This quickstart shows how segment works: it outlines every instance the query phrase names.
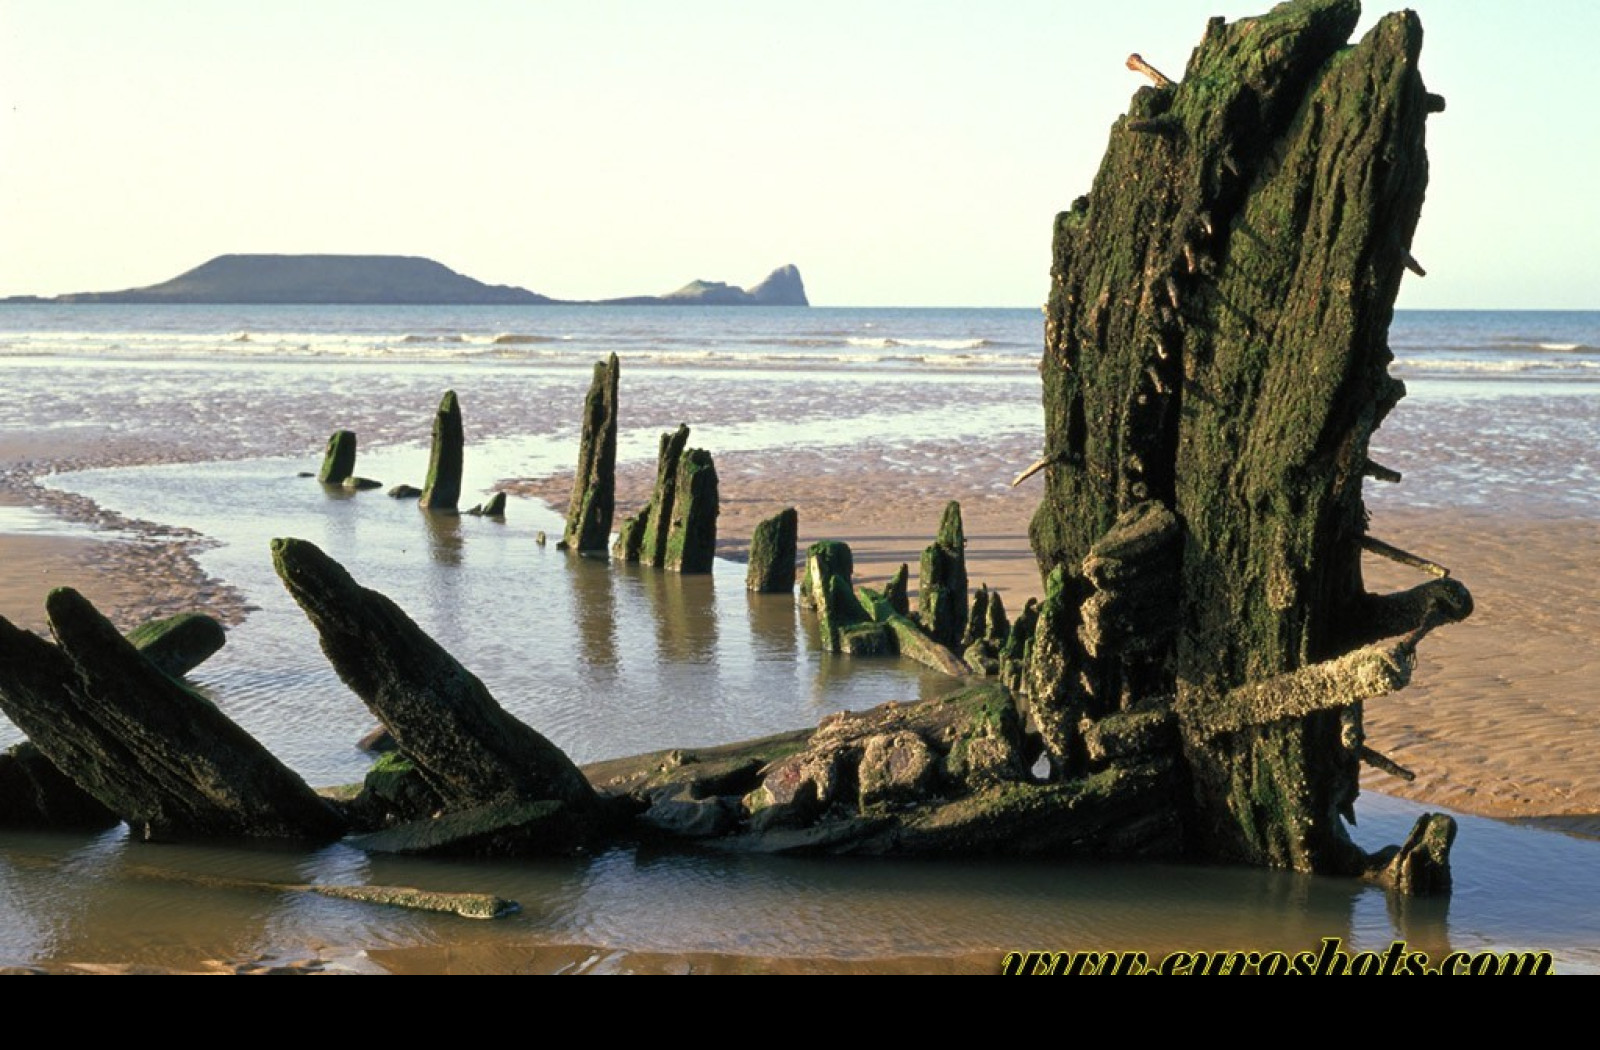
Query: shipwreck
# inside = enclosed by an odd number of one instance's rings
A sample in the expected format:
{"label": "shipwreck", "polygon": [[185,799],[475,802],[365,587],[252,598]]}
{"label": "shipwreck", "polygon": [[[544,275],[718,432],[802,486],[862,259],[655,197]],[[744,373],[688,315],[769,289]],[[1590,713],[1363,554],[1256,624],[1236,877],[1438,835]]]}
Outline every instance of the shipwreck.
{"label": "shipwreck", "polygon": [[[53,644],[0,621],[0,706],[31,740],[0,760],[0,804],[9,820],[84,827],[124,820],[140,837],[237,836],[350,841],[371,851],[554,851],[635,836],[763,852],[1199,857],[1379,880],[1409,894],[1448,891],[1452,819],[1426,814],[1406,842],[1369,856],[1348,837],[1363,764],[1409,776],[1363,741],[1362,705],[1406,685],[1426,633],[1471,613],[1470,593],[1442,569],[1369,535],[1362,486],[1400,478],[1368,457],[1369,438],[1405,392],[1388,371],[1390,321],[1426,190],[1425,123],[1445,106],[1417,70],[1423,30],[1413,12],[1390,14],[1354,44],[1355,0],[1297,0],[1256,19],[1211,21],[1178,79],[1132,55],[1127,65],[1148,78],[1115,126],[1093,187],[1056,218],[1043,359],[1044,455],[1016,479],[1044,487],[1031,530],[1045,595],[1009,616],[996,594],[969,590],[959,507],[952,504],[922,561],[915,612],[904,569],[883,592],[853,586],[849,548],[821,542],[807,551],[799,585],[829,648],[860,658],[897,651],[950,674],[945,697],[831,716],[818,727],[719,747],[660,752],[577,767],[550,741],[506,713],[478,680],[389,601],[304,540],[278,539],[271,547],[279,577],[317,629],[328,660],[386,728],[394,746],[357,788],[315,792],[180,680],[196,655],[156,656],[151,635],[125,639],[77,593],[57,590],[47,601]],[[683,430],[664,436],[652,503],[621,526],[610,557],[675,571],[708,571],[717,501],[715,468]],[[618,367],[615,356],[596,368],[564,547],[587,557],[606,557],[613,513]],[[460,411],[452,392],[439,409],[435,458],[420,503],[430,512],[454,509],[459,493]],[[792,510],[763,525],[749,575],[752,590],[790,590],[798,557]],[[1363,553],[1406,559],[1428,575],[1404,593],[1371,594],[1362,583]],[[334,437],[322,480],[341,484],[353,471],[354,435]]]}

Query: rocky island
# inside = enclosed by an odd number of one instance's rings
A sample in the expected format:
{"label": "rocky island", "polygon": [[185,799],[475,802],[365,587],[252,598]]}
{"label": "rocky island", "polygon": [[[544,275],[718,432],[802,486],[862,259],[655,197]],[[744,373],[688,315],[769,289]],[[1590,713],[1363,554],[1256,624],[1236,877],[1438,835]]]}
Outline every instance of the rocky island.
{"label": "rocky island", "polygon": [[165,282],[128,290],[66,294],[50,299],[26,297],[31,302],[149,304],[376,305],[708,305],[809,306],[799,271],[793,264],[780,267],[748,290],[717,281],[694,280],[676,291],[660,296],[636,296],[602,300],[560,300],[518,287],[486,284],[429,259],[414,256],[308,254],[304,255],[224,254]]}

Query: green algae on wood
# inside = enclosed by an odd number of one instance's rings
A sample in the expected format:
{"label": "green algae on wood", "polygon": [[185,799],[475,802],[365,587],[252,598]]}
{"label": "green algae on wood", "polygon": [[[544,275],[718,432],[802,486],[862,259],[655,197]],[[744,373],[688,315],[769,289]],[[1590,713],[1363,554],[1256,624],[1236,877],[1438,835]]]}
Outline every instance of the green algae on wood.
{"label": "green algae on wood", "polygon": [[609,542],[615,505],[615,468],[617,449],[619,361],[615,353],[595,364],[590,388],[585,399],[579,456],[563,539],[565,546],[581,553],[605,552]]}
{"label": "green algae on wood", "polygon": [[434,419],[429,466],[419,505],[426,510],[456,511],[461,489],[464,455],[464,431],[461,411],[456,393],[452,389],[444,394]]}
{"label": "green algae on wood", "polygon": [[839,541],[820,541],[808,547],[804,594],[817,612],[821,646],[825,651],[842,652],[841,630],[847,627],[868,622],[870,617],[856,596],[850,582],[853,569],[853,558],[849,546]]}
{"label": "green algae on wood", "polygon": [[[1453,820],[1425,815],[1405,844],[1368,856],[1349,841],[1340,819],[1353,819],[1357,762],[1376,760],[1362,740],[1362,703],[1407,683],[1423,636],[1471,613],[1471,595],[1456,580],[1438,579],[1392,596],[1364,592],[1360,551],[1381,548],[1367,533],[1361,478],[1374,475],[1367,440],[1404,391],[1387,373],[1386,331],[1426,182],[1423,118],[1441,108],[1416,73],[1421,30],[1411,13],[1384,18],[1358,46],[1345,47],[1359,12],[1349,0],[1302,0],[1232,25],[1213,19],[1181,80],[1141,89],[1117,125],[1092,192],[1057,218],[1044,360],[1045,496],[1030,528],[1046,589],[1000,636],[1004,614],[988,597],[973,606],[971,644],[990,646],[1004,683],[924,701],[827,716],[816,729],[718,748],[664,751],[585,768],[596,798],[571,789],[558,760],[544,782],[459,794],[445,821],[421,820],[404,829],[427,849],[506,835],[547,841],[633,813],[631,828],[712,847],[782,853],[993,853],[1153,857],[1186,854],[1373,878],[1406,893],[1447,892]],[[338,586],[296,593],[335,622],[348,604],[396,635],[368,647],[360,631],[323,642],[339,673],[359,689],[381,675],[436,694],[420,705],[434,730],[476,680],[445,657],[418,669],[405,661],[430,644],[397,609]],[[848,547],[813,545],[803,594],[822,611],[828,646],[921,641],[956,658],[896,611],[892,596],[851,587]],[[694,455],[685,428],[663,437],[655,499],[632,527],[642,560],[666,563]],[[940,634],[968,611],[959,508],[951,504],[924,570],[923,610]],[[453,761],[467,761],[501,734],[496,723],[435,743]],[[524,762],[487,762],[512,779]],[[1031,772],[1041,752],[1050,760],[1043,781]]]}
{"label": "green algae on wood", "polygon": [[[1350,625],[1376,604],[1399,630],[1460,617],[1471,602],[1373,602],[1361,580],[1369,436],[1404,393],[1388,372],[1387,328],[1428,178],[1423,126],[1432,104],[1417,71],[1422,29],[1409,11],[1384,18],[1355,46],[1345,46],[1360,14],[1354,0],[1299,0],[1256,19],[1210,23],[1180,82],[1141,88],[1112,136],[1093,188],[1057,219],[1042,371],[1046,425],[1045,495],[1031,526],[1034,549],[1054,587],[1040,607],[1027,680],[1030,703],[1059,777],[1078,768],[1078,723],[1151,701],[1183,712],[1184,757],[1194,792],[1178,810],[1194,850],[1209,856],[1322,872],[1359,873],[1366,861],[1342,827],[1358,791],[1361,701],[1297,708],[1354,648]],[[1149,550],[1114,539],[1141,507],[1149,514]]]}
{"label": "green algae on wood", "polygon": [[677,490],[680,462],[690,434],[690,427],[681,424],[675,431],[660,435],[657,462],[657,476],[651,499],[641,518],[643,533],[640,543],[639,562],[657,568],[666,568],[668,542],[671,532]]}
{"label": "green algae on wood", "polygon": [[886,583],[882,595],[892,608],[900,615],[909,617],[911,613],[908,594],[909,572],[907,563],[902,563]]}
{"label": "green algae on wood", "polygon": [[640,514],[626,517],[618,528],[617,538],[612,546],[612,558],[627,563],[638,563],[641,559],[643,545],[650,517],[650,508],[646,507]]}
{"label": "green algae on wood", "polygon": [[45,608],[56,645],[0,620],[0,708],[55,767],[132,828],[135,838],[160,839],[229,836],[321,840],[337,837],[344,827],[341,817],[300,779],[217,707],[151,664],[79,592],[62,587],[49,594]]}
{"label": "green algae on wood", "polygon": [[686,574],[707,573],[711,571],[715,554],[717,517],[719,513],[718,479],[710,451],[702,449],[685,449],[679,460],[671,507],[671,517],[664,555],[664,568]]}
{"label": "green algae on wood", "polygon": [[225,646],[227,636],[222,624],[205,613],[189,612],[146,622],[128,632],[125,636],[143,656],[166,674],[181,678]]}
{"label": "green algae on wood", "polygon": [[752,534],[747,575],[747,590],[760,593],[791,593],[795,585],[798,526],[798,513],[791,506],[758,523]]}
{"label": "green algae on wood", "polygon": [[474,516],[487,517],[493,519],[503,520],[506,512],[507,497],[505,491],[496,491],[484,502],[471,508],[467,513]]}
{"label": "green algae on wood", "polygon": [[349,430],[337,430],[329,437],[322,465],[317,476],[319,482],[330,485],[339,485],[352,475],[355,467],[357,448],[356,434]]}
{"label": "green algae on wood", "polygon": [[512,800],[557,800],[577,820],[593,810],[593,793],[568,757],[541,735],[505,711],[478,678],[462,666],[385,596],[357,584],[344,568],[313,545],[298,539],[273,540],[273,563],[282,582],[318,632],[324,653],[342,679],[390,730],[400,753],[413,764],[450,811]]}
{"label": "green algae on wood", "polygon": [[967,575],[965,565],[965,539],[959,503],[951,500],[944,510],[936,539],[921,555],[918,619],[929,636],[946,647],[959,649],[968,614]]}

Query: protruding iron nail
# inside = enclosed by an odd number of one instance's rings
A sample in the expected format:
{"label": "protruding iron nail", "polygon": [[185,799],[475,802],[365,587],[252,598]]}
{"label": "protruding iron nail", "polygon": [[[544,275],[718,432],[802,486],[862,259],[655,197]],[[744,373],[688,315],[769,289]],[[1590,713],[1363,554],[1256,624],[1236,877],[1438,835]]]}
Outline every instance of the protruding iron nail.
{"label": "protruding iron nail", "polygon": [[1133,71],[1141,73],[1147,77],[1159,88],[1167,88],[1174,87],[1175,83],[1148,63],[1137,53],[1133,53],[1127,58],[1126,63],[1127,68]]}

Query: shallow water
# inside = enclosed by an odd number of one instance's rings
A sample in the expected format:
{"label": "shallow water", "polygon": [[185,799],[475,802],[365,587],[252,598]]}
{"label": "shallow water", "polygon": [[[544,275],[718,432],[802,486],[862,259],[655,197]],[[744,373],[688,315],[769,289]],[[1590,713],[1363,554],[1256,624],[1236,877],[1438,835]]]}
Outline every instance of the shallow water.
{"label": "shallow water", "polygon": [[[591,857],[535,860],[427,860],[367,855],[338,844],[311,853],[217,845],[155,846],[129,842],[121,831],[91,836],[0,834],[0,962],[48,966],[98,961],[184,969],[212,961],[316,958],[348,965],[398,949],[436,949],[430,966],[466,969],[548,966],[550,949],[577,944],[620,953],[716,954],[807,962],[814,967],[874,960],[964,958],[993,966],[1009,950],[1306,950],[1337,936],[1352,950],[1377,950],[1399,938],[1424,951],[1547,948],[1566,971],[1600,967],[1600,919],[1591,905],[1600,893],[1596,843],[1475,818],[1464,818],[1455,856],[1456,891],[1448,900],[1404,900],[1350,880],[1193,865],[773,858],[612,849]],[[425,914],[237,884],[360,883],[491,893],[520,902],[521,912],[492,922]],[[1363,803],[1363,840],[1396,841],[1421,809],[1395,800],[1371,797]]]}

